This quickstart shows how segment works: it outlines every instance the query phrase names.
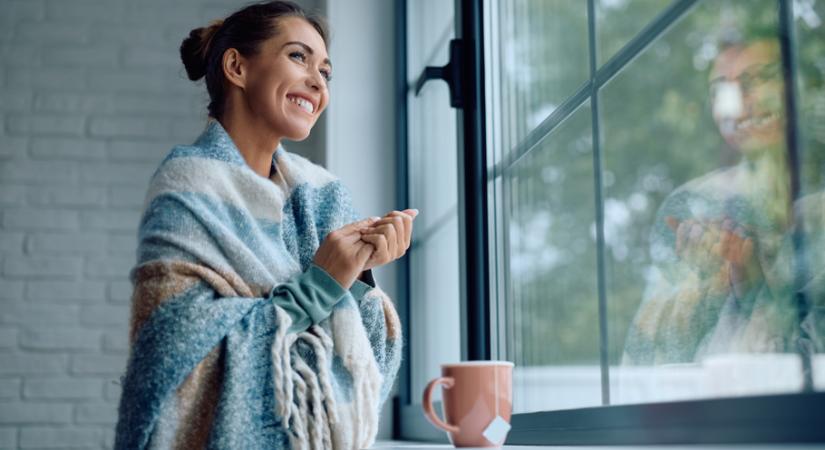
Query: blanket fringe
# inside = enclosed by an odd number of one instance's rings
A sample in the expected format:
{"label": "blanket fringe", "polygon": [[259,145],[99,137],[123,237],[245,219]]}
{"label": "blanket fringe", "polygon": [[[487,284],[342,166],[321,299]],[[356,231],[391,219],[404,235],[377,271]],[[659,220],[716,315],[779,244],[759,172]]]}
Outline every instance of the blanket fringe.
{"label": "blanket fringe", "polygon": [[[347,316],[345,328],[339,330],[333,325],[334,339],[323,327],[316,325],[301,333],[286,333],[292,321],[286,312],[276,306],[277,329],[272,345],[273,382],[276,401],[276,411],[287,431],[291,446],[295,449],[332,449],[345,450],[370,447],[377,432],[380,389],[383,377],[372,359],[372,351],[364,330],[353,323],[360,324],[357,310],[352,311],[346,310],[340,312]],[[344,352],[343,362],[353,381],[351,402],[338,403],[335,397],[331,373],[333,348],[337,341],[339,350]],[[298,340],[309,346],[315,358],[312,364],[304,359],[297,350]]]}
{"label": "blanket fringe", "polygon": [[[273,381],[276,400],[276,412],[287,430],[292,449],[334,449],[331,425],[337,422],[338,418],[337,408],[330,374],[331,366],[328,355],[333,352],[333,340],[322,327],[315,325],[303,333],[286,333],[291,324],[291,319],[287,313],[276,305],[276,319],[277,327],[272,346]],[[295,351],[295,346],[298,341],[303,341],[313,350],[317,372]]]}

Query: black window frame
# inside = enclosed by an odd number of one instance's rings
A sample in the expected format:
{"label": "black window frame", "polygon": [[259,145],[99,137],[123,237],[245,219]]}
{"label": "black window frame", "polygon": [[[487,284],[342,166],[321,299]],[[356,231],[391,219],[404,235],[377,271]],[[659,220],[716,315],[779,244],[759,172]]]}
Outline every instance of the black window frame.
{"label": "black window frame", "polygon": [[[487,169],[484,57],[483,0],[455,0],[456,35],[462,44],[460,89],[464,104],[457,111],[459,129],[460,165],[460,218],[462,277],[463,353],[470,360],[490,359],[492,333],[489,268],[488,199],[487,185],[508,167],[533,150],[541,140],[588,100],[591,105],[595,178],[600,329],[603,406],[513,415],[511,430],[506,443],[525,445],[643,445],[647,444],[825,442],[825,392],[814,392],[810,356],[802,352],[804,389],[799,393],[610,406],[609,376],[607,360],[605,275],[601,165],[601,138],[599,134],[599,90],[678,20],[690,11],[701,0],[675,0],[617,53],[601,66],[597,66],[595,42],[595,0],[587,0],[590,72],[589,79],[521,142],[498,166]],[[792,0],[777,0],[779,15],[779,37],[785,86],[787,150],[791,173],[791,192],[795,200],[800,191],[799,131],[797,123],[796,60]],[[408,96],[414,88],[407,82],[407,0],[396,0],[397,188],[399,204],[408,204],[408,141],[407,118]],[[427,422],[411,391],[409,349],[405,348],[398,393],[394,404],[394,438],[446,442],[446,436]],[[399,265],[399,309],[405,333],[423,332],[410,323],[409,266],[403,258]],[[802,238],[797,232],[793,237],[797,258],[801,254]],[[795,299],[803,309],[807,301],[801,292]]]}

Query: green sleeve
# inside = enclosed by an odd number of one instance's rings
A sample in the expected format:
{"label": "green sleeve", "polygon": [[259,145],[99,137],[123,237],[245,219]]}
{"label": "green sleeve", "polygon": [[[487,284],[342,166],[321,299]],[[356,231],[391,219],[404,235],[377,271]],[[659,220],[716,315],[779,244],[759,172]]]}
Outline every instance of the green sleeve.
{"label": "green sleeve", "polygon": [[356,279],[350,288],[350,292],[355,300],[359,303],[366,293],[368,291],[376,286],[371,270],[366,270],[368,271],[363,272],[363,276],[364,280]]}
{"label": "green sleeve", "polygon": [[347,292],[336,280],[323,269],[312,262],[309,268],[298,276],[273,288],[270,296],[274,303],[282,308],[290,315],[292,322],[289,332],[301,332],[306,330],[311,326],[324,320],[330,315],[334,307]]}

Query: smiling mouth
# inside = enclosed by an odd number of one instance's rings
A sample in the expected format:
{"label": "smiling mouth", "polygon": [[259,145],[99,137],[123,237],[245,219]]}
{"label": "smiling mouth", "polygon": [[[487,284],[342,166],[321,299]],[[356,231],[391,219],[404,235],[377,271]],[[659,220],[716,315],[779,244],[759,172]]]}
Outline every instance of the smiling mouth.
{"label": "smiling mouth", "polygon": [[306,99],[298,96],[291,95],[287,95],[287,99],[291,102],[295,104],[308,113],[311,114],[314,112],[314,107],[312,103]]}
{"label": "smiling mouth", "polygon": [[766,125],[771,124],[779,118],[778,114],[772,113],[765,114],[753,117],[749,117],[741,120],[736,123],[736,131],[748,131],[755,128],[762,128]]}

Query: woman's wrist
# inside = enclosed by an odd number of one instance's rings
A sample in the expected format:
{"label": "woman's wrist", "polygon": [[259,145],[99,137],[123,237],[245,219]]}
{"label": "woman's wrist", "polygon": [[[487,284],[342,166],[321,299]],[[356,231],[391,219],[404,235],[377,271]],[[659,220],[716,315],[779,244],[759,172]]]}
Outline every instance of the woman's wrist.
{"label": "woman's wrist", "polygon": [[344,291],[349,287],[343,284],[332,274],[327,270],[323,267],[319,265],[312,261],[305,273],[308,274],[313,274],[314,278],[320,279],[325,281],[325,284],[331,287],[333,285]]}

